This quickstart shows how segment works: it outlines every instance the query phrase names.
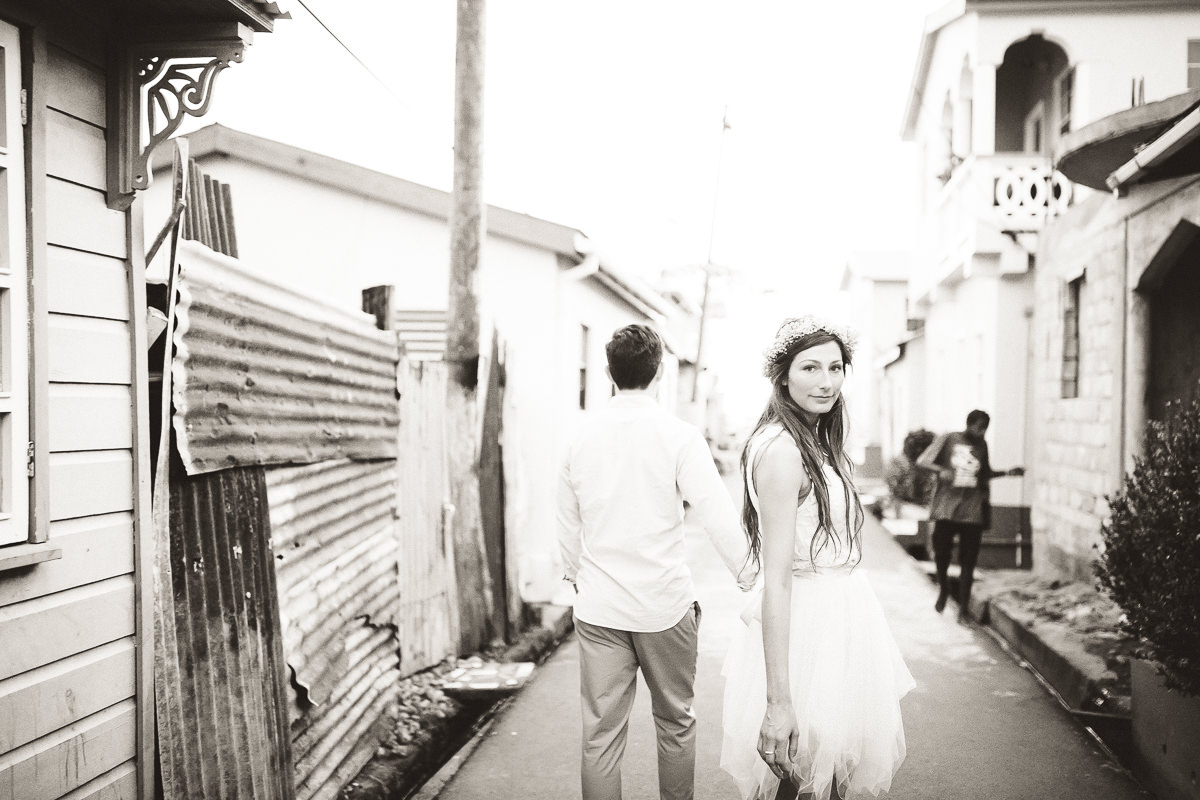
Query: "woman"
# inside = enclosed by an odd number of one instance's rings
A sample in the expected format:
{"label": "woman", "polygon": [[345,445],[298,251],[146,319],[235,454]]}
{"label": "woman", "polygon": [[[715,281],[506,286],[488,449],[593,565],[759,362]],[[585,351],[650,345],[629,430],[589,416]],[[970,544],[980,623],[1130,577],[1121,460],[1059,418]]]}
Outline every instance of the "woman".
{"label": "woman", "polygon": [[743,798],[856,798],[886,791],[906,752],[898,700],[914,686],[859,563],[863,514],[845,451],[845,406],[840,392],[853,350],[852,334],[818,317],[805,316],[784,321],[766,355],[764,371],[772,386],[771,397],[742,453],[745,502],[742,514],[752,556],[761,568],[761,588],[743,617],[747,628],[735,635],[723,672],[726,678],[722,767],[734,777]]}

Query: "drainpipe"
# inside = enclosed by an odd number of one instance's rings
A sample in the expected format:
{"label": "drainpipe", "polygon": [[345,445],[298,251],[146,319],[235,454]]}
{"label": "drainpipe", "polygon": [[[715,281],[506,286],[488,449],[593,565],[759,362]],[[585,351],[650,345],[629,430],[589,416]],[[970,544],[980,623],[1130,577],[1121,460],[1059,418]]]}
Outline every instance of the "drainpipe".
{"label": "drainpipe", "polygon": [[1117,468],[1115,472],[1114,489],[1119,488],[1124,476],[1129,449],[1127,441],[1128,376],[1130,355],[1129,348],[1129,317],[1130,313],[1129,294],[1131,290],[1129,278],[1130,266],[1129,239],[1129,218],[1125,217],[1122,222],[1122,243],[1123,255],[1120,309],[1120,390],[1118,408],[1117,435]]}
{"label": "drainpipe", "polygon": [[569,268],[563,273],[563,277],[569,280],[580,280],[590,277],[598,272],[600,267],[600,259],[591,241],[585,236],[578,234],[575,239],[575,251],[584,258],[579,264]]}

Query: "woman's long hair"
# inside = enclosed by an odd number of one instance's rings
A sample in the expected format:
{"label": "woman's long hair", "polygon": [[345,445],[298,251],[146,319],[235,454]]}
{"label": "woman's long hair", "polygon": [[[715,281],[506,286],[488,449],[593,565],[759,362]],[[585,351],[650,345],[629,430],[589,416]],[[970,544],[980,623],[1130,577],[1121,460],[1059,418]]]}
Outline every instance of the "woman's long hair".
{"label": "woman's long hair", "polygon": [[847,346],[836,336],[822,330],[798,338],[780,357],[767,365],[767,374],[772,386],[770,400],[743,447],[740,461],[743,478],[743,500],[742,523],[749,540],[748,562],[760,564],[761,536],[759,516],[750,498],[749,489],[753,466],[750,462],[751,443],[763,428],[773,423],[781,425],[797,445],[816,496],[819,523],[810,545],[810,557],[815,561],[816,554],[828,544],[837,544],[831,519],[829,492],[822,466],[826,459],[841,479],[846,502],[846,529],[849,533],[847,564],[857,544],[861,545],[861,531],[864,515],[857,492],[852,489],[852,465],[844,449],[847,425],[844,399],[841,393],[830,411],[820,415],[814,427],[806,423],[801,409],[789,394],[785,381],[795,356],[803,350],[831,341],[838,343],[844,365],[849,366],[851,361]]}

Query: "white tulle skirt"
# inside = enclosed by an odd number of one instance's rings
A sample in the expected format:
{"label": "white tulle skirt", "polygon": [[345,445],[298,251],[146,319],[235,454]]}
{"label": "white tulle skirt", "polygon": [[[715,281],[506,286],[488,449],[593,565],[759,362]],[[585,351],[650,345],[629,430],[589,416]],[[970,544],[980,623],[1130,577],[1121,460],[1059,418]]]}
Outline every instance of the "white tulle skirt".
{"label": "white tulle skirt", "polygon": [[[800,736],[800,750],[791,779],[801,792],[825,799],[834,780],[846,799],[876,796],[889,790],[893,777],[905,758],[906,748],[899,701],[915,684],[892,636],[875,595],[861,567],[819,574],[807,573],[795,576],[792,587],[789,675]],[[757,753],[757,741],[766,706],[766,684],[762,636],[760,587],[742,616],[745,627],[734,634],[722,671],[725,681],[721,767],[733,777],[744,800],[774,799],[780,782]]]}

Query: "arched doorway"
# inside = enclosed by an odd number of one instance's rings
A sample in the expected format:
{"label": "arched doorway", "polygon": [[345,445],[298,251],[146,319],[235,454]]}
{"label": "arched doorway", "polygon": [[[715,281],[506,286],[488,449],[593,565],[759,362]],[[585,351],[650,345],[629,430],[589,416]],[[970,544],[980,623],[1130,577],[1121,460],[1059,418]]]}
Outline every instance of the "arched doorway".
{"label": "arched doorway", "polygon": [[1200,306],[1200,227],[1185,220],[1179,223],[1152,260],[1139,283],[1138,290],[1146,297],[1149,313],[1149,354],[1146,393],[1148,418],[1164,420],[1168,404],[1177,400],[1187,401],[1197,396],[1200,386],[1200,316],[1195,312]]}
{"label": "arched doorway", "polygon": [[1049,154],[1056,140],[1061,113],[1057,103],[1051,101],[1058,96],[1060,84],[1069,73],[1069,60],[1063,48],[1037,33],[1008,46],[1002,64],[997,68],[995,82],[996,109],[995,152],[1017,152]]}

